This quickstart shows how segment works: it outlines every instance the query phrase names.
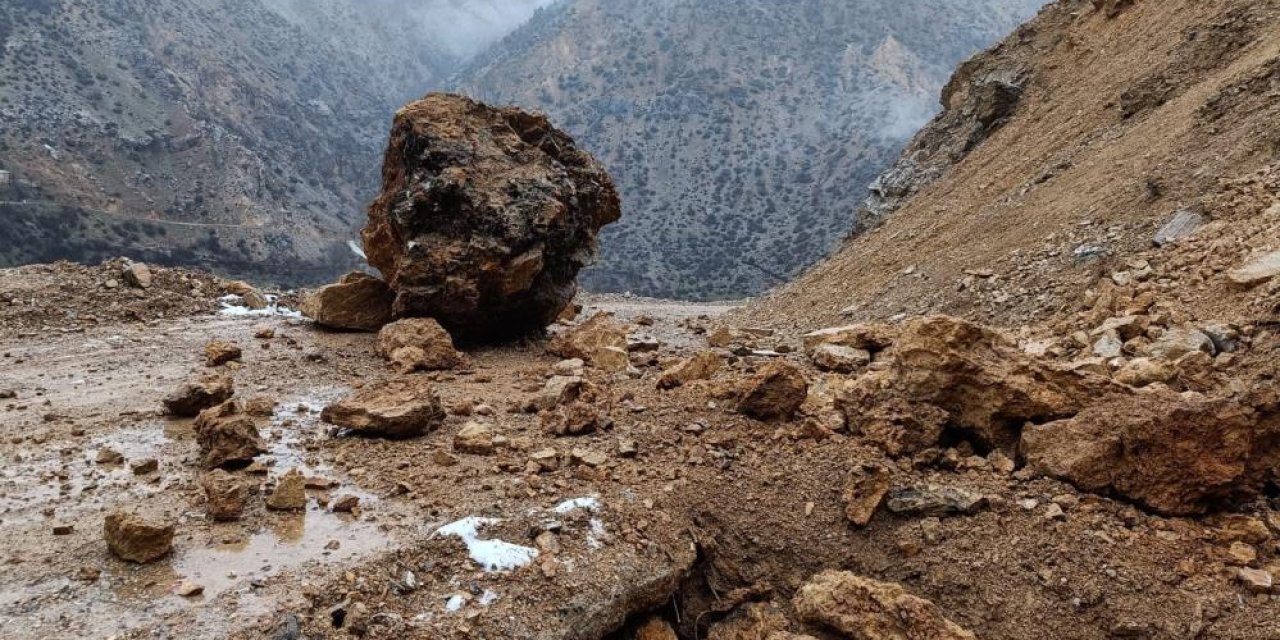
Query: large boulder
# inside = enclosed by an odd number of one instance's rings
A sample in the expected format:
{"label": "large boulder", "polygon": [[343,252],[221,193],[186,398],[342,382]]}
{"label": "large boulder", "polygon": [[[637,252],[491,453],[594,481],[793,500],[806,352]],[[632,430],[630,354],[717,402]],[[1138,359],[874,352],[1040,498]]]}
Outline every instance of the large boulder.
{"label": "large boulder", "polygon": [[458,95],[432,94],[401,109],[395,116],[383,169],[383,190],[370,209],[363,237],[370,264],[380,270],[395,294],[394,312],[397,317],[434,317],[460,341],[493,341],[540,331],[553,322],[575,297],[577,272],[595,257],[598,230],[621,217],[621,201],[606,170],[543,116],[512,108],[495,108]]}
{"label": "large boulder", "polygon": [[1070,419],[1031,427],[1022,434],[1021,449],[1029,465],[1040,472],[1072,483],[1084,491],[1112,492],[1166,515],[1189,515],[1201,513],[1232,499],[1254,496],[1273,475],[1280,449],[1280,421],[1266,408],[1257,408],[1235,399],[1207,399],[1197,395],[1164,393],[1117,400],[1089,408]]}
{"label": "large boulder", "polygon": [[879,582],[846,572],[828,571],[815,576],[797,592],[792,602],[797,615],[804,622],[830,628],[845,637],[856,640],[974,640],[975,635],[950,621],[934,603],[910,594],[899,585]]}
{"label": "large boulder", "polygon": [[322,326],[334,329],[374,332],[391,321],[391,306],[394,296],[385,283],[377,278],[361,272],[353,272],[341,278],[337,283],[324,286],[313,292],[304,299],[301,308],[302,313]]}
{"label": "large boulder", "polygon": [[848,383],[835,400],[852,427],[884,440],[891,454],[909,454],[934,444],[945,427],[953,427],[981,446],[1013,451],[1023,425],[1047,422],[1072,416],[1085,406],[1112,395],[1123,395],[1133,390],[1101,377],[1053,366],[1024,353],[1011,339],[994,330],[953,317],[937,316],[917,319],[905,324],[894,338],[892,346],[875,357],[884,367]]}
{"label": "large boulder", "polygon": [[333,425],[349,429],[358,434],[394,438],[406,438],[422,435],[439,427],[446,416],[438,394],[431,382],[420,376],[406,376],[368,385],[350,396],[326,407],[321,414],[322,420]]}

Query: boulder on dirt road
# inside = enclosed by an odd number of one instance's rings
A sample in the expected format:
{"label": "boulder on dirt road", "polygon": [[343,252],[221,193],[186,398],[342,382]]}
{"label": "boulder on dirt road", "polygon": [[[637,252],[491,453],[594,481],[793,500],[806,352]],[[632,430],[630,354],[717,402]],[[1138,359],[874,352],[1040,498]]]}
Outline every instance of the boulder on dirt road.
{"label": "boulder on dirt road", "polygon": [[384,163],[382,193],[371,206],[363,236],[368,262],[382,272],[395,295],[395,317],[434,317],[457,338],[464,341],[497,341],[540,331],[555,321],[576,295],[576,274],[596,256],[598,231],[621,217],[620,199],[606,170],[543,116],[513,108],[494,108],[459,95],[433,94],[399,109],[395,116]]}
{"label": "boulder on dirt road", "polygon": [[446,416],[437,391],[429,380],[416,376],[407,376],[369,384],[352,395],[326,407],[321,414],[321,419],[330,424],[349,429],[358,434],[394,438],[407,438],[422,435],[435,429],[442,423]]}
{"label": "boulder on dirt road", "polygon": [[931,602],[910,594],[898,584],[884,583],[860,577],[848,572],[828,571],[816,575],[799,590],[792,601],[797,616],[806,623],[823,626],[854,640],[975,640],[975,636],[946,618],[941,609]]}
{"label": "boulder on dirt road", "polygon": [[451,335],[436,321],[428,318],[410,318],[387,324],[378,333],[377,352],[389,361],[398,372],[406,374],[416,371],[448,370],[465,365],[467,358],[455,348]]}
{"label": "boulder on dirt road", "polygon": [[333,329],[372,332],[376,332],[392,320],[391,308],[394,295],[383,281],[373,276],[360,272],[354,272],[342,277],[339,282],[321,287],[306,297],[301,306],[301,312],[321,326]]}
{"label": "boulder on dirt road", "polygon": [[785,361],[775,361],[766,365],[752,378],[746,382],[737,409],[744,414],[762,420],[791,419],[807,398],[809,385],[803,371],[795,365]]}
{"label": "boulder on dirt road", "polygon": [[173,525],[160,524],[135,514],[123,511],[117,511],[106,516],[104,523],[104,537],[111,552],[123,560],[143,564],[158,560],[171,552],[175,529]]}
{"label": "boulder on dirt road", "polygon": [[233,521],[239,519],[243,514],[249,498],[249,487],[247,483],[242,481],[227,471],[218,469],[205,474],[201,479],[201,484],[206,496],[206,511],[210,518],[217,521]]}
{"label": "boulder on dirt road", "polygon": [[230,377],[223,375],[207,375],[185,383],[164,399],[163,404],[167,413],[180,417],[194,417],[204,410],[226,402],[234,395],[234,383]]}
{"label": "boulder on dirt road", "polygon": [[1170,515],[1195,515],[1222,505],[1224,501],[1256,495],[1270,478],[1280,453],[1280,419],[1232,399],[1207,399],[1191,394],[1164,393],[1118,400],[1086,409],[1070,419],[1030,427],[1022,434],[1021,451],[1030,466],[1044,474],[1070,482],[1086,492],[1113,492],[1160,513]]}
{"label": "boulder on dirt road", "polygon": [[214,468],[228,466],[246,465],[266,450],[254,420],[248,415],[234,402],[228,402],[201,412],[193,424],[197,443],[201,451],[203,463],[206,468]]}

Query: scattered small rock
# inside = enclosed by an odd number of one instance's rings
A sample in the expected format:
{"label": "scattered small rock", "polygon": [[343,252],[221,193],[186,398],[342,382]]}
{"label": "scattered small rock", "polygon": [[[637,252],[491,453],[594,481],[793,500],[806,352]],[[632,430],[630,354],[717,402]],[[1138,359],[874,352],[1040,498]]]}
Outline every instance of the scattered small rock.
{"label": "scattered small rock", "polygon": [[205,474],[200,481],[206,497],[206,511],[211,518],[217,521],[234,521],[242,516],[247,506],[249,497],[249,488],[247,484],[228,472],[218,469]]}
{"label": "scattered small rock", "polygon": [[223,375],[208,375],[185,383],[164,400],[164,407],[169,414],[181,417],[195,417],[202,411],[219,405],[229,400],[234,394],[234,383],[230,377]]}
{"label": "scattered small rock", "polygon": [[266,504],[269,509],[281,511],[293,511],[304,510],[307,505],[307,499],[305,491],[305,480],[302,473],[296,468],[290,470],[278,478],[275,488],[267,499]]}
{"label": "scattered small rock", "polygon": [[123,560],[143,564],[152,562],[170,553],[175,529],[172,525],[159,524],[132,513],[117,511],[107,516],[104,522],[104,537],[111,552]]}
{"label": "scattered small rock", "polygon": [[204,353],[206,361],[206,365],[210,367],[216,367],[234,361],[239,361],[242,357],[242,349],[237,345],[222,341],[214,341],[207,344],[204,349]]}

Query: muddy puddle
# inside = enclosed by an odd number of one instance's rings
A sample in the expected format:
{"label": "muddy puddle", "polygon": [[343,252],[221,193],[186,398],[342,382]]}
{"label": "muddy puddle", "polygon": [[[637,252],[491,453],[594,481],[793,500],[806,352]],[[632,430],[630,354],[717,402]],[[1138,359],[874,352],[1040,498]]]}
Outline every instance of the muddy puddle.
{"label": "muddy puddle", "polygon": [[[190,421],[172,421],[157,417],[90,436],[80,443],[58,447],[32,445],[16,451],[0,469],[0,532],[35,534],[33,545],[48,544],[67,548],[64,556],[24,563],[0,576],[0,638],[107,637],[133,630],[150,629],[179,613],[209,638],[224,634],[243,620],[274,610],[290,594],[272,586],[272,579],[284,575],[319,577],[367,557],[390,551],[399,543],[378,521],[330,512],[325,504],[335,496],[358,496],[362,510],[383,516],[400,513],[401,508],[362,490],[307,447],[307,443],[323,437],[327,427],[319,421],[320,409],[349,390],[335,386],[281,398],[275,417],[260,429],[270,451],[259,458],[266,471],[253,477],[269,486],[274,477],[297,467],[309,480],[309,505],[304,513],[281,513],[261,509],[261,495],[251,498],[251,510],[241,522],[215,523],[206,519],[194,482],[200,472],[192,466],[196,451]],[[175,550],[167,559],[142,567],[110,557],[101,542],[101,517],[122,503],[154,507],[176,525]],[[135,475],[130,463],[152,457],[159,462],[159,472]],[[75,522],[74,536],[47,538],[47,525]],[[99,463],[96,458],[104,448],[121,454],[123,463]],[[199,585],[201,593],[187,596],[177,594],[179,585]],[[96,574],[96,579],[84,580],[83,571]]]}

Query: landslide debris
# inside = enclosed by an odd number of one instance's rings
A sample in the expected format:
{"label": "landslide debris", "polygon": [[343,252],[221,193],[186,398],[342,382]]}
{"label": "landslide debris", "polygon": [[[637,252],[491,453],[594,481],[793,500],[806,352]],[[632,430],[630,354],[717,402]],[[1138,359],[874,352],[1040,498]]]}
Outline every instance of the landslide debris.
{"label": "landslide debris", "polygon": [[542,116],[511,107],[495,108],[458,95],[432,94],[401,109],[395,116],[383,170],[383,192],[371,206],[363,237],[370,264],[381,271],[394,294],[395,317],[434,317],[454,336],[467,342],[500,340],[539,331],[551,324],[574,299],[577,273],[595,257],[597,235],[602,227],[619,219],[622,209],[611,179],[600,164]]}
{"label": "landslide debris", "polygon": [[848,572],[828,571],[815,576],[797,592],[793,604],[801,620],[829,628],[853,640],[974,640],[974,634],[951,622],[934,603],[910,594],[899,585],[879,582],[858,576]]}
{"label": "landslide debris", "polygon": [[360,435],[379,436],[391,438],[407,438],[421,435],[436,429],[446,417],[439,395],[431,381],[419,376],[405,376],[371,383],[349,396],[324,408],[320,417],[326,422],[352,431]]}

